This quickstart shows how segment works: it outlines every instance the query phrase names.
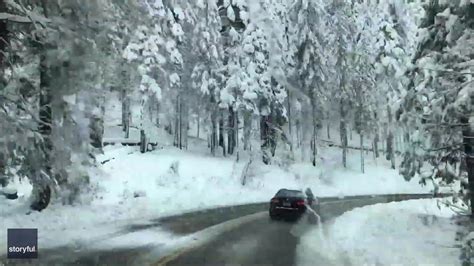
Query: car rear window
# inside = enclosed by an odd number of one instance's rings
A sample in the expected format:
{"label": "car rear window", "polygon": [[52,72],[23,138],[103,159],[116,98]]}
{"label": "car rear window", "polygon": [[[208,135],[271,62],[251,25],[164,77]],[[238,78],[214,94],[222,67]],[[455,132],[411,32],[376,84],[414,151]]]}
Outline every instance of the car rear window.
{"label": "car rear window", "polygon": [[281,197],[298,197],[305,198],[305,196],[303,192],[302,191],[294,190],[281,190],[277,192],[276,196]]}

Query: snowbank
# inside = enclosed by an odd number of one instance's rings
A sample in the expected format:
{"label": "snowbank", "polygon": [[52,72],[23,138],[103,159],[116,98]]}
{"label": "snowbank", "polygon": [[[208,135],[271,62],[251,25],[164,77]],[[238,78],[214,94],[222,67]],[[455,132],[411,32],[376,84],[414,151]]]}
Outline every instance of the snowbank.
{"label": "snowbank", "polygon": [[455,265],[459,264],[460,249],[456,247],[455,234],[458,229],[452,218],[455,214],[452,210],[446,207],[438,208],[437,199],[423,199],[383,204],[378,204],[355,209],[342,215],[326,228],[315,228],[303,237],[297,250],[299,251],[298,258],[299,264],[306,265],[318,256],[323,256],[336,265],[348,264],[355,265]]}

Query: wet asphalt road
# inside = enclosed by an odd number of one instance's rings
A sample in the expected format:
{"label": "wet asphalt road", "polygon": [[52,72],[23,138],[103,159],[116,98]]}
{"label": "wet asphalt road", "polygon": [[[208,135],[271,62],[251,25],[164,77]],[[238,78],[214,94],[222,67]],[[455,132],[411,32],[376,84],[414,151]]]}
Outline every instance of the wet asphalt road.
{"label": "wet asphalt road", "polygon": [[[108,250],[98,250],[78,249],[74,247],[65,247],[48,250],[39,250],[39,260],[8,260],[4,257],[0,257],[0,265],[122,265],[274,265],[283,265],[288,266],[297,264],[296,255],[299,237],[314,225],[308,222],[307,218],[303,217],[300,222],[271,221],[266,212],[268,207],[267,203],[255,204],[221,208],[190,213],[148,221],[145,225],[136,224],[125,228],[121,233],[125,233],[143,230],[143,229],[164,228],[178,235],[186,235],[229,220],[264,211],[261,216],[248,222],[243,223],[229,231],[222,233],[210,241],[193,248],[184,248],[172,254],[156,254],[159,248],[147,246]],[[321,215],[323,222],[333,218],[353,208],[378,203],[420,198],[429,198],[433,196],[427,194],[417,195],[399,195],[363,196],[347,197],[343,199],[331,198],[321,198]],[[315,254],[315,260],[313,265],[331,265],[331,262],[327,261]],[[150,252],[154,252],[154,261],[143,260]]]}
{"label": "wet asphalt road", "polygon": [[211,266],[224,265],[274,265],[289,266],[295,264],[296,250],[299,241],[299,237],[308,229],[310,225],[303,222],[275,221],[270,221],[267,215],[263,215],[263,217],[245,224],[234,230],[224,233],[208,244],[196,248],[184,253],[176,258],[168,261],[162,261],[155,265],[207,265]]}

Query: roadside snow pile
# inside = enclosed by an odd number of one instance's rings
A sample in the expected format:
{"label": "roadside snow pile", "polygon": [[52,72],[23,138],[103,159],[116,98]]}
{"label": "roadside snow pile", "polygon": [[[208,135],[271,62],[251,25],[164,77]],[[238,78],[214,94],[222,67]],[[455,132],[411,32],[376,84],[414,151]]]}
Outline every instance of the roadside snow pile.
{"label": "roadside snow pile", "polygon": [[455,240],[455,234],[458,228],[452,218],[455,214],[452,210],[446,207],[438,208],[438,203],[436,199],[423,199],[372,205],[355,209],[342,215],[326,228],[315,228],[303,237],[297,250],[299,251],[298,258],[300,265],[307,265],[316,256],[324,256],[336,265],[342,264],[361,265],[455,265],[459,264],[460,251]]}

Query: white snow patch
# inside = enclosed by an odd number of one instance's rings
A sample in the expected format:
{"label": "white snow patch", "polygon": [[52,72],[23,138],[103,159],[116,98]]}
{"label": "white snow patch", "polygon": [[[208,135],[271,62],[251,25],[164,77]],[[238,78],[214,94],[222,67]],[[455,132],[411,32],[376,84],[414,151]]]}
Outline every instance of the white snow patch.
{"label": "white snow patch", "polygon": [[326,228],[315,228],[301,238],[298,257],[299,264],[305,265],[313,260],[315,256],[322,256],[335,265],[348,264],[355,265],[459,265],[460,250],[456,246],[455,237],[457,226],[451,218],[456,214],[447,207],[438,208],[438,203],[436,199],[421,199],[368,206],[352,210],[335,219],[335,221]]}
{"label": "white snow patch", "polygon": [[229,5],[227,9],[227,16],[231,21],[235,21],[236,17],[235,18],[235,13],[233,9],[232,5]]}

